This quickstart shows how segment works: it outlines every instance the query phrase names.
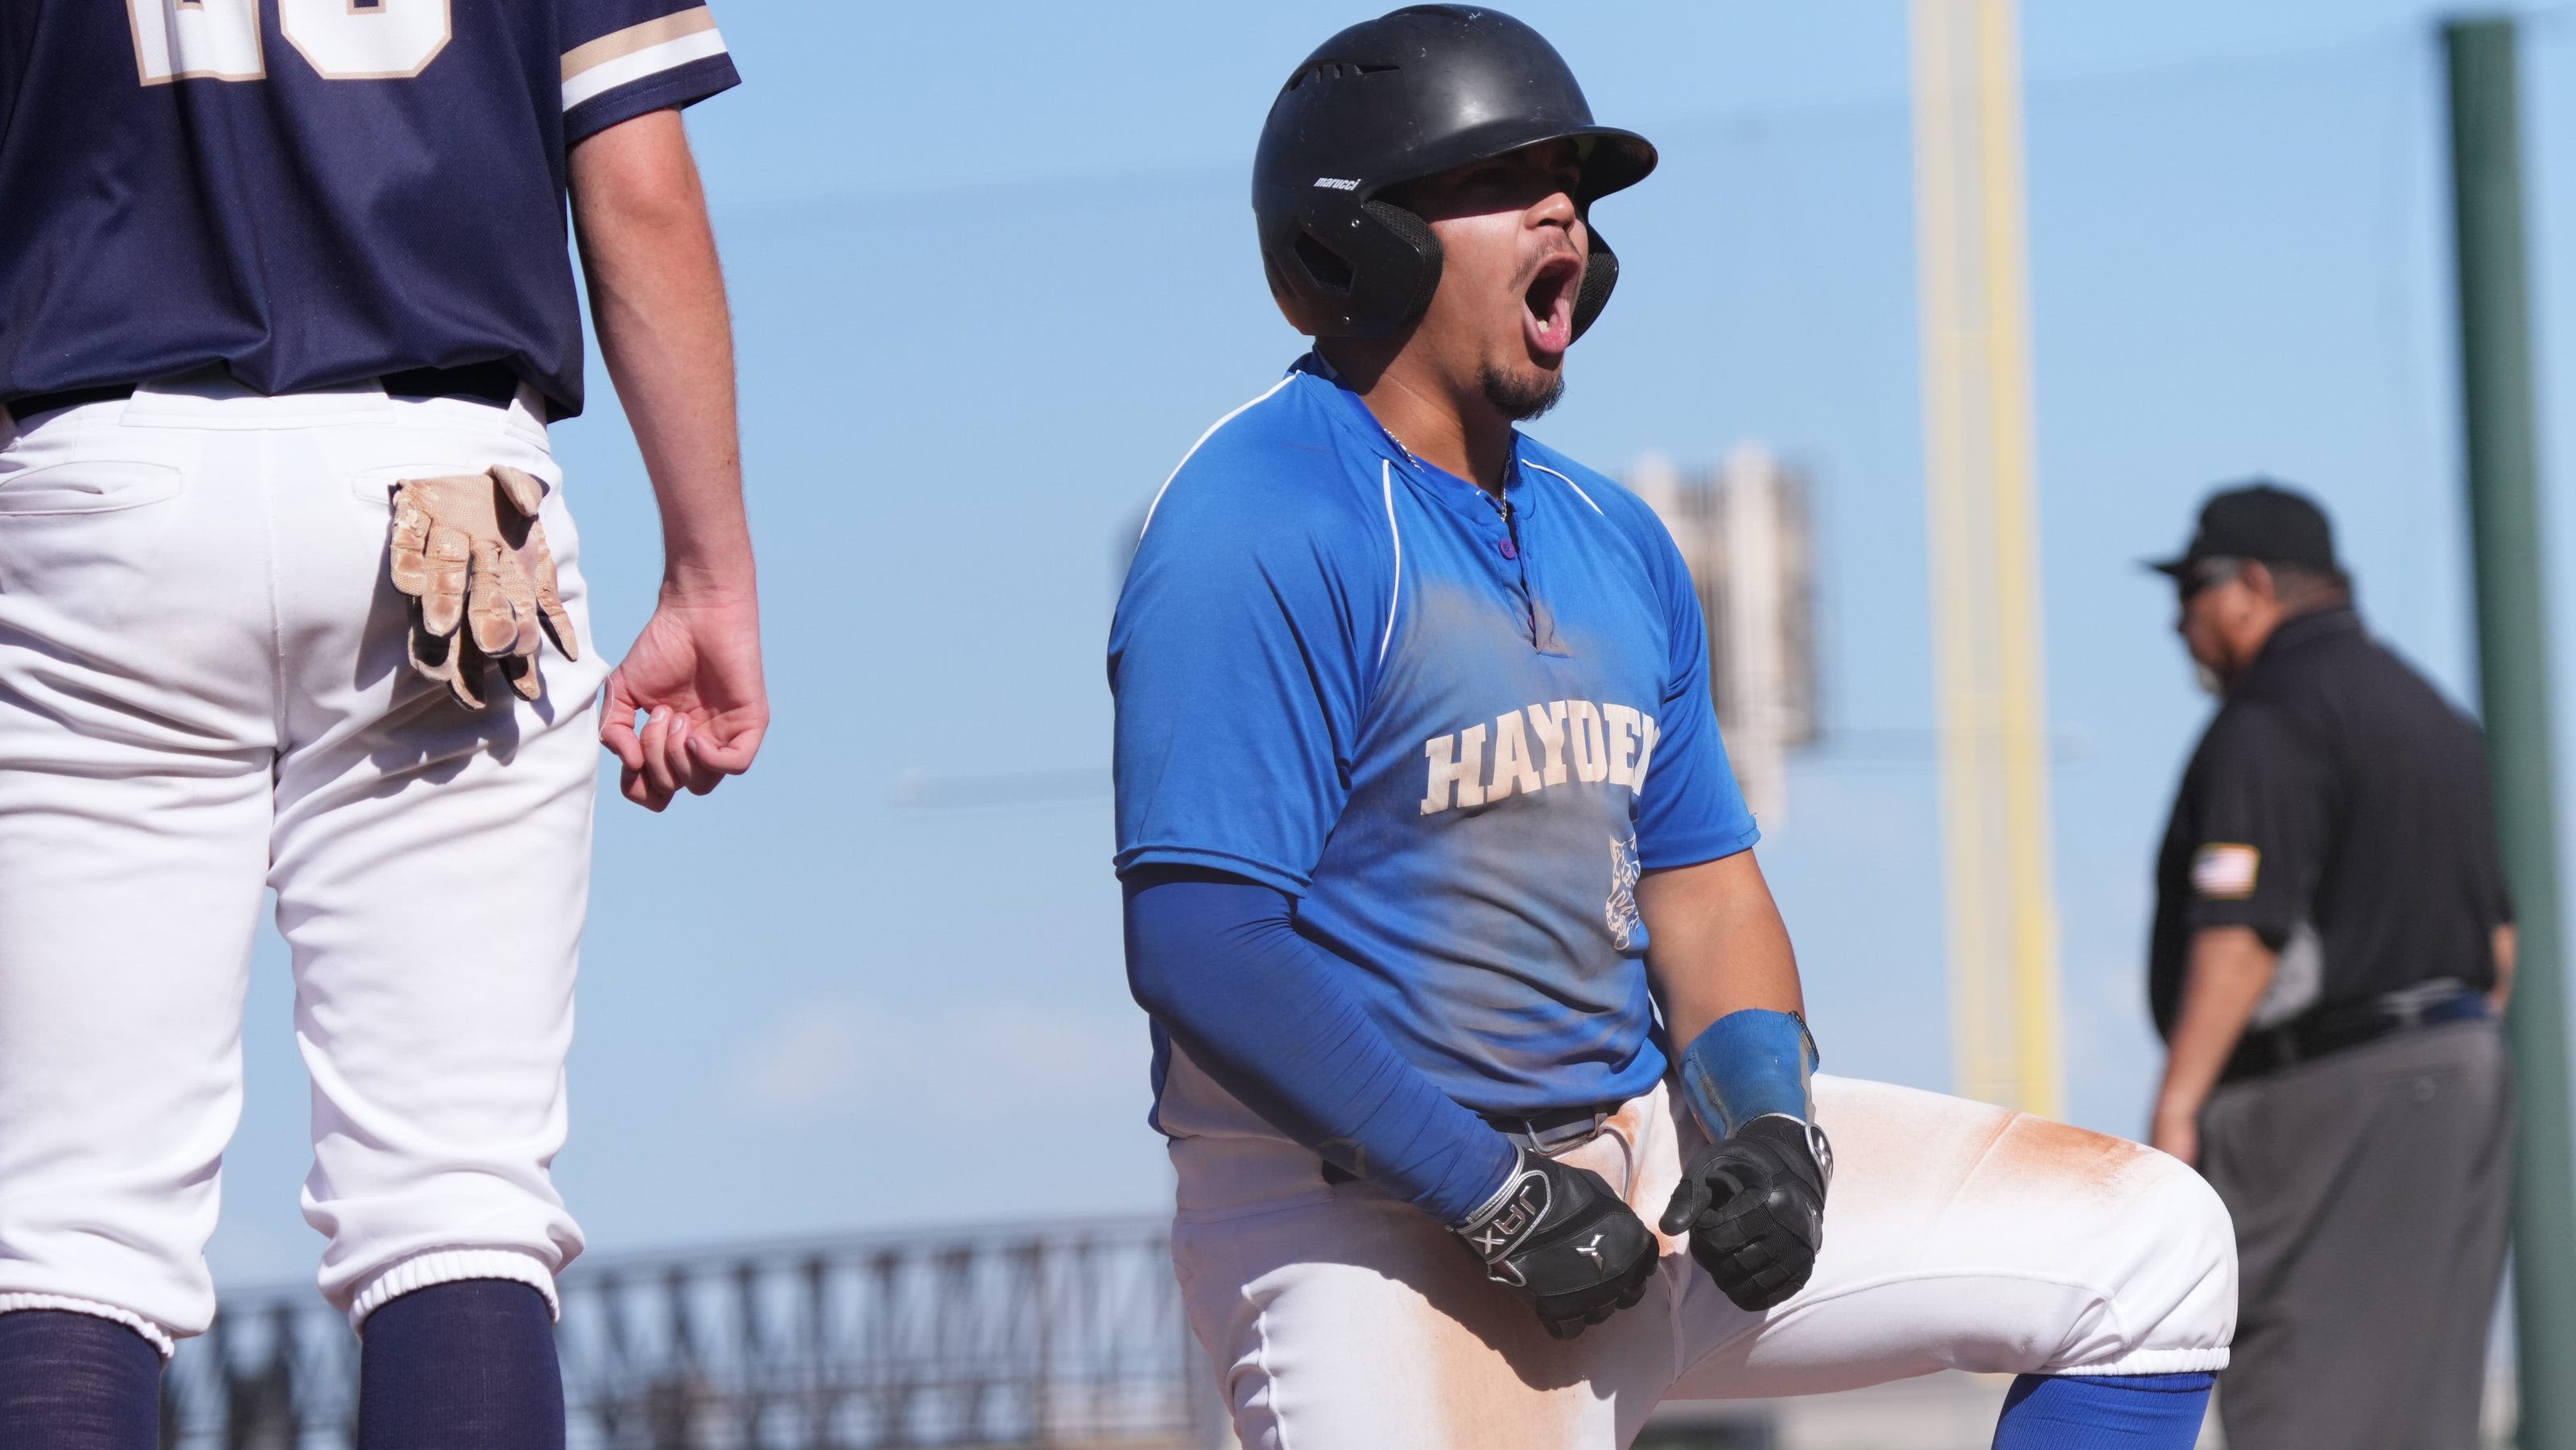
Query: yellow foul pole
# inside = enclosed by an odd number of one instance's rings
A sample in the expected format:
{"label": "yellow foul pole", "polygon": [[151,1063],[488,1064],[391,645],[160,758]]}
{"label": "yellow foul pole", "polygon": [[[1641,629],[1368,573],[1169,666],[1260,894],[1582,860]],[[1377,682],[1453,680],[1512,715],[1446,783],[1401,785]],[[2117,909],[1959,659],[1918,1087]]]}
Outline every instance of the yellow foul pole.
{"label": "yellow foul pole", "polygon": [[1963,1094],[2053,1116],[2062,1114],[2062,1078],[2036,539],[2020,81],[2015,0],[1912,0],[1916,179],[1928,522],[1943,792],[1955,1084]]}

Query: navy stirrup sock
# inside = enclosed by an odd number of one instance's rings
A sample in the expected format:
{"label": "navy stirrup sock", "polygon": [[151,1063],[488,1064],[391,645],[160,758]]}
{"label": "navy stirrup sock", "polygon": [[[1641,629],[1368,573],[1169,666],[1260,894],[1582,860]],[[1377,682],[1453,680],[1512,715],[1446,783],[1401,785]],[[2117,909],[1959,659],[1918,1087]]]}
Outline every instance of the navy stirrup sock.
{"label": "navy stirrup sock", "polygon": [[159,1442],[159,1384],[163,1361],[157,1349],[132,1329],[107,1319],[78,1312],[28,1310],[0,1313],[0,1450],[157,1450]]}
{"label": "navy stirrup sock", "polygon": [[2206,1372],[2127,1376],[2019,1376],[2007,1394],[1992,1444],[1995,1450],[2190,1450],[2198,1438],[2215,1376]]}
{"label": "navy stirrup sock", "polygon": [[466,1280],[432,1286],[399,1296],[371,1313],[364,1322],[357,1450],[563,1450],[565,1443],[564,1397],[550,1308],[534,1287],[511,1280]]}

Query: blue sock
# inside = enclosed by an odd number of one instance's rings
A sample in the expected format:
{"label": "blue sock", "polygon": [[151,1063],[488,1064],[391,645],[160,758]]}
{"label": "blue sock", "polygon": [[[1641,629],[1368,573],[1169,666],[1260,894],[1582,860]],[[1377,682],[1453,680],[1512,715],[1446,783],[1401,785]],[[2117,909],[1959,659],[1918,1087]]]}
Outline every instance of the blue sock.
{"label": "blue sock", "polygon": [[563,1390],[550,1311],[542,1294],[527,1284],[506,1280],[465,1280],[427,1287],[395,1298],[368,1316],[363,1327],[357,1450],[563,1450],[566,1434]]}
{"label": "blue sock", "polygon": [[0,1313],[0,1450],[157,1450],[159,1442],[159,1384],[162,1366],[161,1354],[137,1332],[114,1321],[77,1312],[28,1310]]}
{"label": "blue sock", "polygon": [[2132,1376],[2019,1376],[2008,1392],[1992,1444],[1995,1450],[2189,1450],[2197,1441],[2215,1376],[2206,1372]]}

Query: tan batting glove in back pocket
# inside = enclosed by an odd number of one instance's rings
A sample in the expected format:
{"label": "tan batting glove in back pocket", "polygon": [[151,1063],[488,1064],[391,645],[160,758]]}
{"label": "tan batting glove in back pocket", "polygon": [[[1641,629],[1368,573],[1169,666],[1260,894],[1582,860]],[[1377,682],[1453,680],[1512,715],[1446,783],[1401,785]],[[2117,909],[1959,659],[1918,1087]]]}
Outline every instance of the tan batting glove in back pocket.
{"label": "tan batting glove in back pocket", "polygon": [[536,477],[515,468],[497,465],[481,474],[403,480],[394,487],[390,559],[393,585],[412,600],[408,655],[415,672],[448,685],[455,698],[469,709],[481,709],[485,665],[495,663],[518,694],[533,702],[543,694],[537,664],[542,631],[568,659],[579,659],[574,628],[557,595],[556,570],[537,516],[545,488]]}

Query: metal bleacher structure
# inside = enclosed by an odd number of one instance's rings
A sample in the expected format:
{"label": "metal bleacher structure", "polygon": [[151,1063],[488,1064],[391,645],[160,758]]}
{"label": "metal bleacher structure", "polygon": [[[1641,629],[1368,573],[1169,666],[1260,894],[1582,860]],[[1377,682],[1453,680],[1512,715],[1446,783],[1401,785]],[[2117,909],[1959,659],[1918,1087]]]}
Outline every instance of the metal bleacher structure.
{"label": "metal bleacher structure", "polygon": [[[559,1337],[574,1450],[894,1450],[898,1447],[1046,1447],[1050,1450],[1202,1450],[1228,1442],[1173,1287],[1164,1220],[1112,1220],[1055,1227],[864,1237],[582,1260],[565,1276]],[[165,1380],[164,1450],[338,1450],[353,1443],[358,1345],[343,1318],[305,1289],[226,1296],[212,1331],[183,1345]]]}

